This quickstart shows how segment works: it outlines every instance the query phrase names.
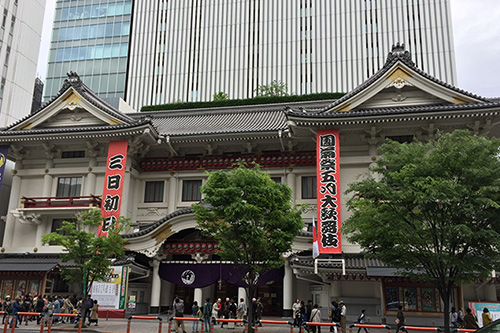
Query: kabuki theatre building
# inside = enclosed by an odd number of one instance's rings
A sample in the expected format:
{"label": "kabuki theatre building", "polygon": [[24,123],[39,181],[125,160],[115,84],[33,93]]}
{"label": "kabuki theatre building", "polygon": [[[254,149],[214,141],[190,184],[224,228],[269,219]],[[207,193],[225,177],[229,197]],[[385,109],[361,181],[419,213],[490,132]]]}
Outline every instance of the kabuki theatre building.
{"label": "kabuki theatre building", "polygon": [[[450,132],[456,129],[467,129],[478,135],[500,137],[500,101],[483,98],[440,81],[416,67],[402,45],[396,45],[388,56],[385,65],[365,82],[339,99],[244,106],[145,112],[121,112],[103,101],[84,84],[76,73],[70,73],[58,95],[36,112],[0,130],[0,147],[7,159],[13,162],[11,193],[0,255],[0,297],[27,293],[66,295],[77,289],[64,283],[60,275],[61,262],[58,255],[62,248],[42,244],[41,235],[54,231],[79,211],[100,208],[107,221],[97,232],[106,233],[119,215],[129,217],[134,227],[124,235],[127,256],[115,265],[127,267],[127,299],[135,299],[135,313],[158,313],[168,309],[175,294],[184,299],[189,310],[194,299],[201,303],[206,298],[245,297],[240,278],[245,274],[217,257],[218,243],[202,235],[196,224],[191,205],[201,200],[200,187],[207,178],[206,171],[230,168],[239,158],[260,164],[273,180],[288,184],[293,190],[295,203],[308,203],[310,208],[303,216],[305,227],[296,239],[283,267],[260,277],[258,294],[264,304],[264,315],[291,315],[293,301],[310,299],[321,306],[325,318],[331,300],[343,300],[348,307],[348,320],[354,320],[361,309],[365,309],[372,322],[395,315],[398,304],[404,304],[407,316],[442,317],[442,305],[437,290],[431,285],[409,280],[377,260],[364,258],[363,250],[343,237],[341,225],[348,217],[345,190],[359,175],[368,173],[370,165],[377,160],[377,149],[387,138],[405,143],[416,138],[423,141],[433,138],[438,131]],[[497,301],[497,277],[456,288],[453,297],[453,306],[462,307],[470,300]],[[337,261],[319,261],[316,274],[312,254],[314,220],[320,233],[317,245],[323,254],[319,258]]]}

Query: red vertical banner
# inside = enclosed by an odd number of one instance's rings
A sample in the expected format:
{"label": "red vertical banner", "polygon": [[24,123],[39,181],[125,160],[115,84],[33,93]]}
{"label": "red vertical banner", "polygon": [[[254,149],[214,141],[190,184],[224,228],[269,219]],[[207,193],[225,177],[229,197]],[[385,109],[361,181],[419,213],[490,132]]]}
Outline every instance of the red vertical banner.
{"label": "red vertical banner", "polygon": [[120,214],[121,205],[127,153],[128,141],[124,140],[122,141],[113,141],[109,142],[108,152],[103,193],[101,208],[101,214],[103,218],[103,222],[99,228],[98,232],[98,236],[107,236],[110,231],[117,225]]}
{"label": "red vertical banner", "polygon": [[319,253],[341,253],[341,206],[340,202],[339,151],[339,133],[338,129],[329,129],[327,130],[318,130],[316,139],[317,149],[317,217],[318,247]]}

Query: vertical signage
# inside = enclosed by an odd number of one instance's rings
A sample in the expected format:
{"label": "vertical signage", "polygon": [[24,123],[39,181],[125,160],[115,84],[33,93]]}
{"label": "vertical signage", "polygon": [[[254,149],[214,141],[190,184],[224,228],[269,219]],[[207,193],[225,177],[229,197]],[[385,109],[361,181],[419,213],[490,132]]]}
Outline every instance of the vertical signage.
{"label": "vertical signage", "polygon": [[5,145],[1,145],[3,146],[0,146],[0,188],[3,180],[5,167],[7,162],[7,158],[8,150],[9,146]]}
{"label": "vertical signage", "polygon": [[340,228],[341,224],[340,212],[341,208],[340,201],[339,153],[339,133],[338,129],[329,129],[327,130],[318,130],[316,139],[317,145],[317,211],[318,245],[319,253],[341,253],[341,232]]}
{"label": "vertical signage", "polygon": [[98,236],[107,236],[109,231],[113,229],[117,224],[118,219],[120,215],[120,211],[122,198],[123,186],[125,171],[128,142],[125,140],[121,141],[110,141],[108,149],[108,154],[106,162],[106,168],[103,195],[101,207],[101,214],[103,218],[103,222],[98,231]]}

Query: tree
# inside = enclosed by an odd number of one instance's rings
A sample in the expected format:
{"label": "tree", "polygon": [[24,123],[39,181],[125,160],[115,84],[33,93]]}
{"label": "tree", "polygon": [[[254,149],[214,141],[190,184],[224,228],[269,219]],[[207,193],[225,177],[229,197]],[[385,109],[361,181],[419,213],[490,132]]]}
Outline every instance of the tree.
{"label": "tree", "polygon": [[459,130],[447,134],[438,134],[437,138],[426,143],[417,141],[407,144],[388,141],[380,147],[381,157],[372,169],[375,174],[350,185],[347,192],[355,195],[347,203],[353,214],[345,223],[343,231],[349,234],[349,240],[357,243],[367,251],[387,264],[402,270],[405,275],[415,280],[431,282],[438,290],[444,305],[444,328],[449,329],[449,305],[453,287],[487,277],[500,260],[500,181],[499,140],[472,135],[467,131]]}
{"label": "tree", "polygon": [[102,219],[99,209],[95,209],[78,213],[76,213],[74,222],[68,221],[63,221],[62,227],[51,233],[42,236],[42,240],[43,244],[49,244],[58,245],[63,247],[63,253],[61,253],[61,258],[63,262],[73,261],[78,268],[63,268],[61,273],[64,280],[70,283],[80,283],[83,298],[91,288],[94,281],[104,280],[109,272],[109,267],[113,264],[110,259],[120,257],[124,255],[123,244],[123,240],[119,233],[121,231],[128,226],[127,220],[120,216],[118,227],[109,232],[108,237],[98,237],[94,231],[102,223]]}
{"label": "tree", "polygon": [[288,89],[287,84],[277,80],[273,80],[272,82],[267,85],[261,85],[254,91],[256,92],[258,96],[287,96],[288,94]]}
{"label": "tree", "polygon": [[[281,267],[284,263],[284,254],[290,250],[293,241],[303,227],[303,221],[301,215],[303,208],[294,207],[291,202],[292,196],[292,190],[285,184],[277,183],[270,179],[269,175],[261,171],[257,163],[251,169],[241,161],[238,166],[229,171],[220,170],[208,173],[209,177],[206,183],[202,186],[201,191],[204,195],[204,202],[193,205],[197,223],[206,236],[212,237],[217,241],[220,249],[218,255],[224,260],[231,261],[249,273],[245,276],[247,300],[251,300],[256,294],[259,276],[269,270]],[[253,318],[253,311],[251,303],[248,308],[248,318]]]}
{"label": "tree", "polygon": [[221,101],[228,100],[228,94],[223,92],[224,91],[220,91],[213,94],[213,101]]}

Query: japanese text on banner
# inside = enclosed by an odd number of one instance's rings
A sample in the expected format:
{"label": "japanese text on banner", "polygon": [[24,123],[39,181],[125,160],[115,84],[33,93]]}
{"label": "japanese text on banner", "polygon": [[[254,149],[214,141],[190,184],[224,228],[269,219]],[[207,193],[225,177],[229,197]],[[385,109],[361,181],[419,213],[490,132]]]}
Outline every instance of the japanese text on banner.
{"label": "japanese text on banner", "polygon": [[340,212],[341,207],[340,202],[339,154],[339,131],[334,128],[329,130],[317,130],[317,209],[318,245],[319,253],[341,253]]}
{"label": "japanese text on banner", "polygon": [[107,236],[109,231],[113,229],[117,224],[120,213],[122,199],[124,175],[125,175],[126,161],[128,143],[125,139],[124,141],[112,141],[109,143],[103,194],[101,210],[101,214],[104,219],[102,224],[99,228],[98,236]]}

